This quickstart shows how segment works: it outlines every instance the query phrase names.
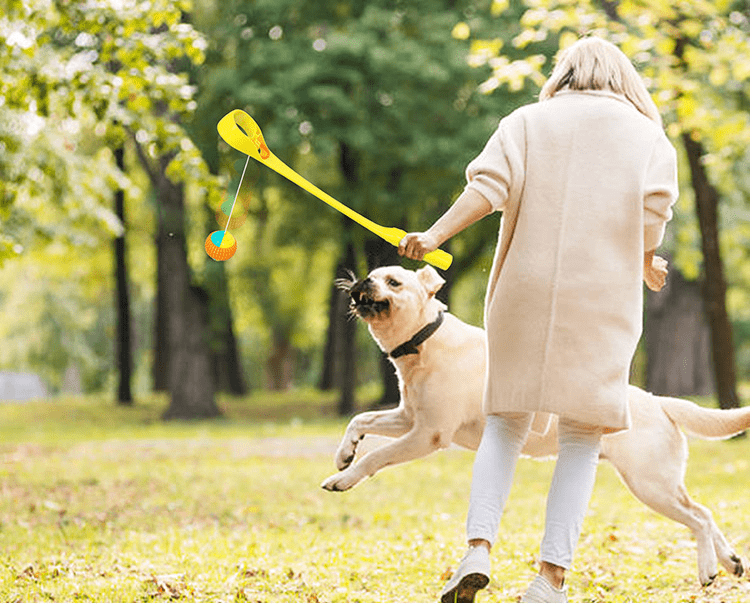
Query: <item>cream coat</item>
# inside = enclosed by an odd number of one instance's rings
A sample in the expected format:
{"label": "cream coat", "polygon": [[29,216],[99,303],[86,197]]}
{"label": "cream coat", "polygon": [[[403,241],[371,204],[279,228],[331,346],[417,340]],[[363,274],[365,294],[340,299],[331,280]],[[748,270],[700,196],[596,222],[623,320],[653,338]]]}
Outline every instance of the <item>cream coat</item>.
{"label": "cream coat", "polygon": [[[603,427],[605,432],[624,430],[630,425],[627,397],[629,367],[642,330],[642,279],[643,253],[659,247],[678,192],[675,151],[660,127],[637,111],[624,97],[605,91],[563,91],[548,100],[523,107],[504,118],[480,155],[467,166],[468,188],[474,189],[504,214],[487,293],[485,312],[488,352],[484,412],[493,413],[525,411],[554,413],[584,423]],[[543,431],[546,423],[536,423],[534,431]]]}

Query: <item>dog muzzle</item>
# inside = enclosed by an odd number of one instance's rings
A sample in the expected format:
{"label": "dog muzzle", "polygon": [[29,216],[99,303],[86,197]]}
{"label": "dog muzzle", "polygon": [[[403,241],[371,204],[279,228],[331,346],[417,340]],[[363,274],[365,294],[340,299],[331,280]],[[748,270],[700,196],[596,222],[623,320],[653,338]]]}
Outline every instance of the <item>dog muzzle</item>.
{"label": "dog muzzle", "polygon": [[370,279],[365,279],[351,288],[350,293],[352,306],[356,312],[360,317],[365,319],[380,315],[382,313],[388,311],[390,307],[390,303],[388,299],[382,300],[376,300],[373,296],[373,287]]}

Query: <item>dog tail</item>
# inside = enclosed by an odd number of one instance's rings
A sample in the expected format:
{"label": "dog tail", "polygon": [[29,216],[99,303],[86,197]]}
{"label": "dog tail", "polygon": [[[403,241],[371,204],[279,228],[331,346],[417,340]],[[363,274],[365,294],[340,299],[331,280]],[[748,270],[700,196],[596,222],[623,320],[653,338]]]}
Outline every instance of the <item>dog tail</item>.
{"label": "dog tail", "polygon": [[721,439],[728,438],[749,429],[750,425],[750,406],[733,409],[715,409],[703,407],[687,400],[668,397],[657,397],[664,412],[677,424],[691,435],[706,439]]}

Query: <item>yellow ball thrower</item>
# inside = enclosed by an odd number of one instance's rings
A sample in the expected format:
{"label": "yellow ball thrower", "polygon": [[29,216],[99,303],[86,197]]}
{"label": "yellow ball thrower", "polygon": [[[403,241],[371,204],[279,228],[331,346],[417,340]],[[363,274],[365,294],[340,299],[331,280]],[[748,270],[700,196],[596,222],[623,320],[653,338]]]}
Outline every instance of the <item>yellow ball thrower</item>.
{"label": "yellow ball thrower", "polygon": [[[220,120],[217,126],[218,133],[230,146],[247,155],[246,166],[251,157],[275,171],[394,246],[398,246],[406,232],[395,227],[384,227],[366,218],[338,201],[305,179],[280,160],[270,151],[265,142],[260,128],[248,114],[241,110],[233,110]],[[236,240],[228,233],[226,227],[224,231],[215,231],[207,238],[205,247],[208,255],[216,260],[226,260],[234,254],[237,248]],[[440,269],[447,270],[453,261],[452,255],[439,249],[425,255],[424,260]],[[227,221],[228,227],[237,197],[237,193]],[[245,172],[244,168],[241,183]]]}

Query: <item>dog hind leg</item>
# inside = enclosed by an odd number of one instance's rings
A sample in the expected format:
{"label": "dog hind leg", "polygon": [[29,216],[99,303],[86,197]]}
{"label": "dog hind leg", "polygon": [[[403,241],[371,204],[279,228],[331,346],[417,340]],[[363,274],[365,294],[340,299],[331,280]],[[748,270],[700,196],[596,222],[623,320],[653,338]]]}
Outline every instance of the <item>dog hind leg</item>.
{"label": "dog hind leg", "polygon": [[653,510],[688,527],[694,535],[697,545],[698,576],[702,585],[709,585],[716,578],[718,561],[713,538],[713,528],[715,524],[709,511],[705,508],[692,501],[683,485],[645,485],[646,476],[642,476],[638,484],[624,479],[630,489],[635,496]]}
{"label": "dog hind leg", "polygon": [[[606,456],[614,466],[629,489],[637,498],[653,510],[688,527],[696,539],[697,547],[699,580],[704,586],[709,584],[715,579],[719,560],[730,573],[740,576],[745,572],[744,564],[730,547],[714,520],[711,512],[691,499],[684,485],[684,474],[686,454],[686,439],[677,432],[678,439],[673,439],[672,446],[664,446],[645,455],[636,454],[639,449],[634,447],[620,446],[617,452],[613,446],[616,442],[611,443]],[[625,441],[617,445],[627,445]],[[657,458],[662,463],[654,463]]]}
{"label": "dog hind leg", "polygon": [[[669,517],[682,523],[693,531],[698,545],[698,568],[700,582],[704,585],[711,584],[716,575],[717,562],[721,563],[730,574],[741,577],[746,571],[744,563],[740,557],[736,555],[716,523],[710,510],[691,499],[684,485],[680,485],[673,501],[667,501],[661,509],[657,506],[653,508]],[[714,555],[710,555],[711,548]]]}

